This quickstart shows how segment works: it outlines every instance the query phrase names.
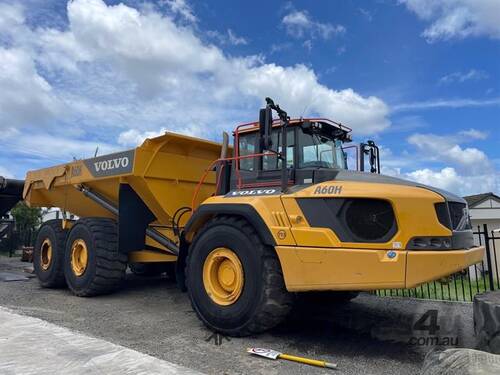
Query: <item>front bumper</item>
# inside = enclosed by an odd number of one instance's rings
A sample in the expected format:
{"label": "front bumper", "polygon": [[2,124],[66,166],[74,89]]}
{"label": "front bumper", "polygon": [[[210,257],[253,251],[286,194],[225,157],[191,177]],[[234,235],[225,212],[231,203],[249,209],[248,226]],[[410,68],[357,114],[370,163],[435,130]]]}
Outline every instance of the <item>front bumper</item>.
{"label": "front bumper", "polygon": [[484,256],[485,246],[480,246],[465,250],[439,251],[408,251],[407,257],[406,278],[406,288],[411,288],[428,281],[432,281],[459,271],[473,264],[481,262]]}
{"label": "front bumper", "polygon": [[336,290],[366,290],[400,288],[410,288],[428,281],[435,280],[466,268],[471,265],[480,262],[484,255],[484,246],[476,247],[466,250],[430,251],[398,250],[399,251],[333,248],[277,246],[276,250],[281,264],[287,290],[297,292],[303,291]]}

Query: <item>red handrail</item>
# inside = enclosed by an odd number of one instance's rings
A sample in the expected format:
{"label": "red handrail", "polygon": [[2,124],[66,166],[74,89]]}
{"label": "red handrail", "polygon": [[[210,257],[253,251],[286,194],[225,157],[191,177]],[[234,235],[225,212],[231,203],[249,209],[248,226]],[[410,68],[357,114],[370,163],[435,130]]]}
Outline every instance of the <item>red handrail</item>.
{"label": "red handrail", "polygon": [[[211,163],[209,167],[205,171],[197,185],[197,186],[193,195],[191,206],[193,213],[195,209],[195,202],[200,189],[207,176],[209,172],[213,171],[216,164],[221,162],[233,160],[247,159],[250,158],[266,156],[274,156],[277,154],[273,152],[263,152],[265,153],[252,154],[248,155],[217,159]],[[241,182],[239,179],[237,186],[239,189],[241,186]],[[216,182],[216,190],[217,188],[218,182]]]}

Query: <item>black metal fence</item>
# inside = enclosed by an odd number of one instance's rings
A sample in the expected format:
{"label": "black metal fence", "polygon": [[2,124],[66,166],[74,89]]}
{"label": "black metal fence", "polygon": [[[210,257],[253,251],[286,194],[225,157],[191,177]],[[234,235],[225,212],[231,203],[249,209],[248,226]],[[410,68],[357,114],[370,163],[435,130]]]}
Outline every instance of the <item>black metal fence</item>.
{"label": "black metal fence", "polygon": [[33,246],[36,238],[37,229],[17,227],[14,220],[10,219],[0,219],[0,252],[6,253],[10,256],[13,256],[16,250],[21,249],[24,247],[28,247]]}
{"label": "black metal fence", "polygon": [[500,290],[499,265],[497,261],[500,257],[497,253],[497,247],[500,243],[500,234],[490,230],[485,223],[483,226],[478,226],[474,233],[476,244],[480,246],[485,245],[485,259],[481,262],[447,277],[438,280],[423,284],[417,287],[408,289],[384,289],[375,291],[375,295],[382,296],[407,297],[429,299],[456,301],[472,301],[475,294],[495,290]]}

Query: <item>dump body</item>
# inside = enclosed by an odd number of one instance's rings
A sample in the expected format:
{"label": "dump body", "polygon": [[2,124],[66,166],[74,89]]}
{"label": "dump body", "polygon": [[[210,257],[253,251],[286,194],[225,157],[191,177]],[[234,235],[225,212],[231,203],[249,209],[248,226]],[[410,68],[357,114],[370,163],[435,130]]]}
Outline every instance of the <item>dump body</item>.
{"label": "dump body", "polygon": [[[167,132],[165,135],[145,140],[141,146],[131,150],[80,160],[48,168],[27,172],[24,188],[23,197],[30,206],[47,207],[56,207],[81,217],[113,217],[114,215],[79,191],[76,187],[82,185],[101,195],[117,207],[119,206],[119,189],[121,184],[129,184],[157,219],[151,224],[163,226],[171,225],[173,215],[181,207],[190,207],[194,193],[202,176],[213,161],[220,157],[221,145],[217,143]],[[203,201],[215,192],[215,176],[211,172],[199,187],[196,203]],[[166,235],[176,240],[168,229],[159,229]]]}

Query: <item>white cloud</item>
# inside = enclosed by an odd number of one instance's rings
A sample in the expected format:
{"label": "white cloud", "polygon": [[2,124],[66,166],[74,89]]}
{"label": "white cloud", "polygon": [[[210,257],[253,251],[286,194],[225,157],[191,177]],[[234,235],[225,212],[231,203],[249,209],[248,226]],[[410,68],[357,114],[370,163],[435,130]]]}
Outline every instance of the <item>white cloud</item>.
{"label": "white cloud", "polygon": [[405,151],[398,155],[393,154],[391,150],[385,147],[380,147],[381,155],[382,173],[393,176],[415,181],[447,190],[463,196],[466,195],[491,191],[500,191],[500,173],[494,168],[494,161],[490,160],[484,152],[474,147],[465,147],[461,144],[486,138],[487,134],[475,129],[467,129],[452,135],[420,134],[414,134],[408,138],[408,143],[414,146],[415,150]]}
{"label": "white cloud", "polygon": [[[163,127],[161,129],[152,131],[141,131],[137,129],[130,129],[126,131],[120,133],[118,137],[118,144],[128,147],[136,147],[144,142],[146,139],[160,136],[166,133],[169,130]],[[198,127],[194,126],[188,126],[186,127],[176,132],[176,133],[185,135],[190,136],[198,136],[203,130]]]}
{"label": "white cloud", "polygon": [[64,132],[60,133],[54,132],[49,133],[45,132],[26,133],[22,132],[15,132],[7,136],[2,137],[2,146],[7,149],[11,155],[27,158],[27,157],[44,160],[47,162],[56,163],[66,162],[74,158],[80,159],[85,158],[92,157],[98,147],[100,155],[118,150],[116,146],[103,141],[93,141],[72,137],[68,137]]}
{"label": "white cloud", "polygon": [[413,115],[406,115],[408,116],[403,116],[393,120],[393,124],[391,127],[391,132],[403,132],[414,131],[414,130],[428,127],[429,125],[422,117]]}
{"label": "white cloud", "polygon": [[309,51],[313,50],[312,49],[312,42],[309,38],[308,40],[306,40],[302,43],[303,47]]}
{"label": "white cloud", "polygon": [[249,41],[245,38],[237,35],[232,29],[228,29],[225,34],[215,30],[211,30],[207,32],[207,35],[211,38],[215,40],[222,45],[228,44],[233,45],[247,45]]}
{"label": "white cloud", "polygon": [[291,49],[293,46],[293,44],[289,42],[284,42],[286,43],[273,43],[270,48],[270,54],[272,54],[287,50]]}
{"label": "white cloud", "polygon": [[457,186],[461,183],[464,179],[458,175],[454,168],[446,167],[439,171],[433,171],[430,169],[423,169],[414,171],[406,174],[409,179],[416,181],[420,183],[441,188],[448,191],[456,191]]}
{"label": "white cloud", "polygon": [[368,10],[360,7],[361,8],[358,8],[359,13],[366,18],[368,22],[372,22],[373,18],[373,17],[372,13]]}
{"label": "white cloud", "polygon": [[440,108],[453,108],[476,107],[500,106],[500,97],[495,98],[481,100],[473,99],[436,99],[428,101],[415,102],[396,104],[390,108],[395,112],[409,111],[416,110],[424,110]]}
{"label": "white cloud", "polygon": [[432,134],[414,134],[408,138],[408,142],[419,150],[422,156],[429,160],[433,160],[451,164],[459,169],[463,173],[469,175],[474,175],[492,171],[493,169],[490,161],[484,152],[476,148],[470,147],[463,148],[457,143],[468,140],[454,136],[443,136]]}
{"label": "white cloud", "polygon": [[422,35],[430,42],[455,38],[462,39],[471,36],[486,36],[500,40],[500,2],[497,0],[400,0],[400,2],[405,4],[408,9],[412,11],[420,18],[431,24],[423,31]]}
{"label": "white cloud", "polygon": [[141,144],[145,139],[159,136],[163,134],[167,131],[164,127],[157,131],[150,131],[142,132],[136,129],[130,129],[119,134],[118,141],[119,144],[125,146],[132,146],[134,147]]}
{"label": "white cloud", "polygon": [[12,173],[6,168],[0,165],[0,176],[7,178],[12,178],[14,177]]}
{"label": "white cloud", "polygon": [[[33,30],[27,26],[20,12],[0,13],[0,25],[8,23],[15,32],[5,32],[13,41],[12,48],[4,49],[5,53],[20,55],[23,61],[7,60],[6,71],[24,69],[14,86],[19,90],[14,98],[22,104],[3,107],[0,116],[8,116],[7,125],[26,126],[25,116],[38,119],[58,113],[59,105],[64,109],[64,116],[57,116],[57,121],[84,129],[77,135],[97,138],[116,145],[119,134],[133,128],[141,133],[168,126],[171,131],[183,131],[186,127],[199,130],[198,136],[214,137],[223,128],[233,127],[235,123],[255,118],[258,107],[266,96],[271,96],[293,115],[298,116],[308,107],[309,114],[331,117],[353,127],[356,133],[367,134],[379,131],[389,126],[388,106],[376,96],[364,97],[351,89],[335,90],[319,83],[315,71],[303,65],[283,66],[265,62],[262,56],[229,57],[219,48],[203,42],[197,35],[198,30],[188,25],[179,25],[169,16],[162,15],[151,8],[140,11],[123,4],[108,6],[101,0],[75,0],[68,3],[68,27],[58,30],[51,28]],[[37,64],[43,65],[43,75],[36,68]],[[10,74],[4,78],[7,82],[13,78]],[[102,126],[111,128],[103,133]]]}
{"label": "white cloud", "polygon": [[328,39],[336,35],[345,33],[346,30],[344,26],[340,25],[335,25],[328,23],[323,23],[313,20],[307,11],[303,10],[292,10],[282,18],[282,23],[285,27],[288,34],[294,37],[299,38],[307,37],[312,38],[320,37],[324,39]]}
{"label": "white cloud", "polygon": [[485,72],[480,70],[472,69],[467,72],[456,72],[448,74],[440,78],[439,81],[440,84],[451,84],[456,82],[461,83],[468,81],[477,81],[486,79],[490,76]]}
{"label": "white cloud", "polygon": [[8,49],[0,47],[0,60],[2,64],[0,71],[0,129],[4,127],[18,126],[23,124],[32,126],[33,125],[43,123],[54,117],[60,112],[61,106],[54,94],[50,85],[43,77],[38,74],[34,63],[29,54],[22,49],[12,48]]}
{"label": "white cloud", "polygon": [[446,167],[440,170],[436,171],[427,168],[418,170],[405,174],[406,178],[416,181],[420,183],[441,188],[445,190],[450,191],[462,196],[500,190],[500,174],[490,173],[471,176],[461,175],[452,167]]}
{"label": "white cloud", "polygon": [[184,0],[163,0],[159,3],[168,5],[173,13],[180,16],[185,20],[189,22],[197,22],[197,17],[195,16],[191,6]]}
{"label": "white cloud", "polygon": [[488,136],[488,133],[486,132],[471,128],[470,129],[461,131],[459,133],[460,136],[464,137],[464,140],[471,139],[481,140],[485,140]]}
{"label": "white cloud", "polygon": [[389,155],[388,159],[382,155],[382,169],[381,173],[387,175],[417,182],[423,184],[440,188],[454,193],[458,195],[463,196],[493,191],[500,192],[500,175],[497,171],[484,170],[472,175],[465,173],[460,173],[456,168],[449,166],[434,169],[432,168],[411,168],[414,163],[411,159],[399,156]]}
{"label": "white cloud", "polygon": [[234,45],[244,45],[248,44],[248,41],[244,38],[240,36],[238,36],[230,29],[227,30],[228,34],[229,42]]}

